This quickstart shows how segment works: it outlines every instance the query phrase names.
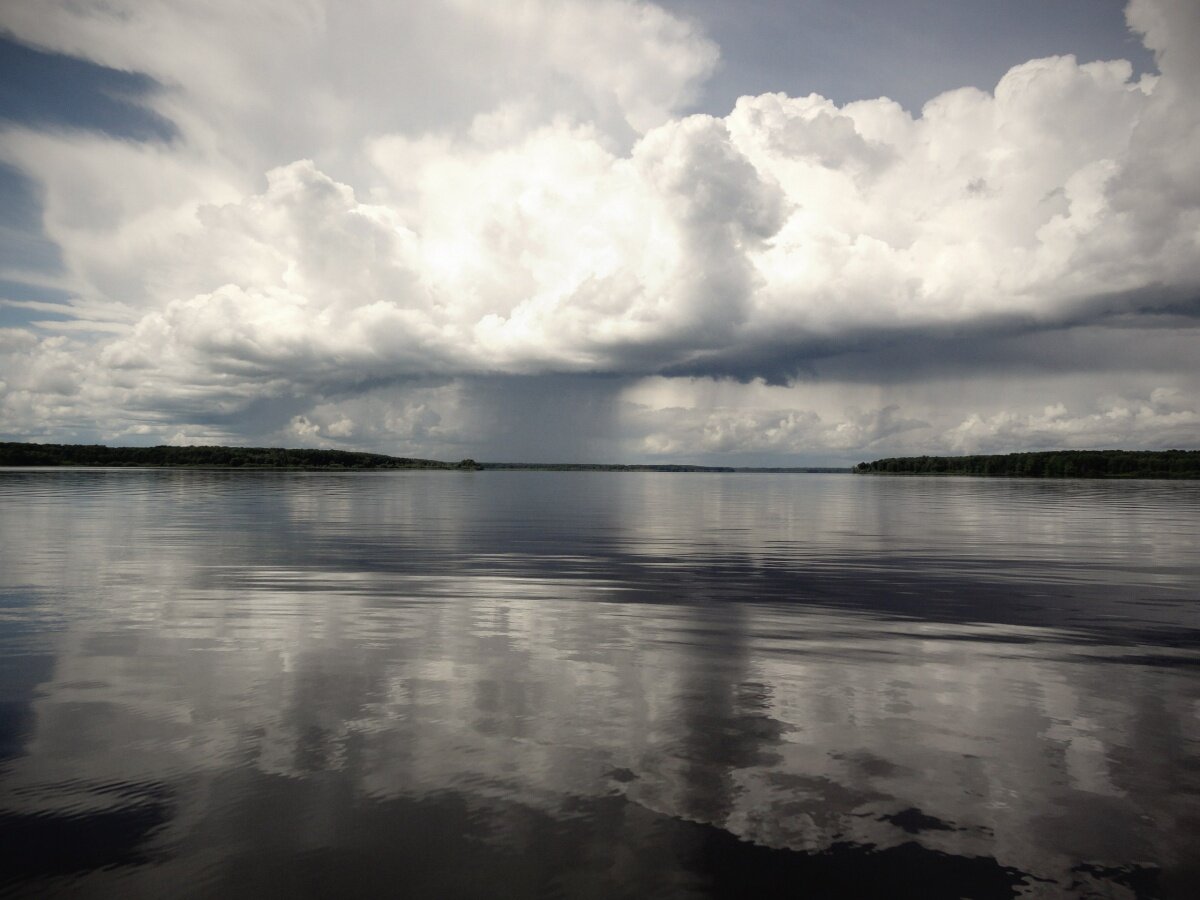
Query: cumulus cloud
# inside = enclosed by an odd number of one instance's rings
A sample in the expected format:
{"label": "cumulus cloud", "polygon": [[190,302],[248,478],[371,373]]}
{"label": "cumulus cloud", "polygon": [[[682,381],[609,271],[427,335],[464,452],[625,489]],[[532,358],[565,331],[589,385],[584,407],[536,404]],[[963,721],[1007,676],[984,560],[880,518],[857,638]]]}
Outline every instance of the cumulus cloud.
{"label": "cumulus cloud", "polygon": [[715,464],[723,459],[741,464],[851,464],[864,459],[901,455],[1014,452],[1033,449],[1117,447],[1143,449],[1191,446],[1200,427],[1200,407],[1192,379],[1175,377],[1164,387],[1161,374],[1101,376],[1063,375],[1052,378],[1013,375],[1002,385],[985,378],[947,378],[923,383],[918,391],[871,384],[821,382],[783,386],[727,384],[714,393],[705,380],[649,379],[625,388],[621,429],[645,456],[666,459],[684,456]]}
{"label": "cumulus cloud", "polygon": [[836,417],[824,418],[813,410],[793,407],[772,409],[743,408],[675,408],[667,410],[637,410],[634,419],[645,433],[641,440],[645,452],[666,457],[694,454],[711,455],[734,453],[758,455],[771,454],[783,457],[818,451],[840,453],[868,450],[902,433],[930,427],[924,420],[902,418],[896,404],[864,411],[852,407]]}
{"label": "cumulus cloud", "polygon": [[[54,431],[68,421],[121,421],[120,429],[218,425],[235,438],[251,419],[262,434],[379,446],[387,432],[416,445],[450,447],[451,395],[414,400],[421,378],[479,387],[487,377],[606,376],[617,381],[663,375],[784,382],[834,368],[865,349],[879,359],[929,334],[1029,334],[1172,311],[1194,317],[1200,285],[1200,102],[1195,99],[1200,19],[1191,3],[1133,0],[1127,18],[1157,56],[1160,74],[1133,79],[1130,64],[1051,57],[1014,66],[990,93],[968,88],[934,97],[916,117],[885,98],[838,105],[816,95],[743,97],[725,118],[683,114],[717,61],[717,48],[686,21],[634,0],[524,3],[517,13],[475,0],[433,0],[401,6],[322,2],[207,5],[202,18],[186,3],[62,2],[6,4],[0,24],[24,41],[152,76],[161,86],[144,101],[178,127],[172,140],[139,142],[10,126],[0,137],[0,157],[41,186],[46,234],[61,247],[69,316],[96,335],[68,337],[69,325],[5,342],[0,399],[8,432]],[[1100,411],[968,416],[941,429],[915,404],[891,402],[832,411],[681,409],[668,432],[628,432],[640,453],[870,449],[909,431],[941,445],[1149,433],[1198,436],[1187,415],[1131,413],[1131,428],[1103,430]],[[872,377],[904,380],[908,366]]]}
{"label": "cumulus cloud", "polygon": [[987,416],[974,413],[941,435],[940,445],[954,451],[981,452],[1008,451],[1033,447],[1045,448],[1134,447],[1159,448],[1186,445],[1193,442],[1200,426],[1200,405],[1177,389],[1158,388],[1143,396],[1104,397],[1089,409],[1072,410],[1060,402],[1045,406],[1041,411],[1029,413],[1002,411]]}
{"label": "cumulus cloud", "polygon": [[201,8],[182,0],[143,3],[136,0],[16,0],[5,4],[0,24],[21,40],[118,69],[146,73],[165,88],[150,100],[156,111],[176,124],[189,143],[244,164],[251,178],[272,165],[311,155],[342,164],[360,150],[354,143],[369,134],[423,131],[464,122],[517,97],[546,111],[567,108],[619,130],[642,131],[664,121],[688,103],[717,62],[718,48],[687,22],[638,0],[524,0],[516,7],[479,0],[422,0],[401,4],[312,0],[262,0],[250,6],[235,0],[215,0]]}

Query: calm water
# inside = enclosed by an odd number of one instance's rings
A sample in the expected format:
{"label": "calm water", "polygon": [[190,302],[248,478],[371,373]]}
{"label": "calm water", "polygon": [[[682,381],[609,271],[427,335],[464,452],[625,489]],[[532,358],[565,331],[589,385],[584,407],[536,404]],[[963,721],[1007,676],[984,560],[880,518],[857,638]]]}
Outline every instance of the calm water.
{"label": "calm water", "polygon": [[90,896],[725,897],[1200,897],[1200,483],[880,478],[829,475],[435,472],[329,474],[125,470],[0,471],[0,894]]}

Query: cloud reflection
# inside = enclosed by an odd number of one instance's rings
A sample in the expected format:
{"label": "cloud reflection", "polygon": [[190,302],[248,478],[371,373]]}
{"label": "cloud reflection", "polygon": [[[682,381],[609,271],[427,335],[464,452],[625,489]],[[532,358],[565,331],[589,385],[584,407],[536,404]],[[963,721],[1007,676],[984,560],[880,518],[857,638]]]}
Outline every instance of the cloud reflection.
{"label": "cloud reflection", "polygon": [[[4,673],[5,698],[29,709],[1,775],[5,827],[48,826],[74,853],[32,872],[108,893],[175,875],[246,893],[269,871],[332,872],[367,883],[392,865],[426,880],[416,892],[476,891],[500,876],[535,892],[588,876],[618,895],[641,883],[681,895],[719,892],[722,875],[703,867],[699,848],[717,846],[729,871],[789,871],[844,884],[843,865],[895,879],[911,865],[928,872],[927,896],[956,896],[955,866],[979,867],[980,884],[1059,896],[1068,886],[1152,880],[1157,892],[1192,883],[1200,777],[1188,762],[1200,744],[1195,648],[1142,645],[1143,637],[1182,611],[1187,579],[1144,588],[1163,599],[1142,621],[1110,622],[1087,639],[1061,624],[1056,604],[1085,603],[1096,587],[1086,575],[1070,581],[1059,559],[1030,557],[1027,580],[956,574],[958,596],[1025,609],[1021,616],[913,616],[919,601],[876,593],[869,604],[830,604],[788,585],[798,570],[826,573],[854,554],[852,533],[867,535],[866,573],[890,552],[898,589],[921,585],[911,560],[979,552],[939,543],[943,519],[926,531],[927,548],[903,524],[934,509],[936,497],[898,481],[775,479],[779,500],[751,516],[752,482],[659,477],[645,493],[626,494],[623,479],[574,474],[546,479],[586,512],[567,530],[551,494],[513,494],[505,476],[240,476],[138,472],[2,476],[5,629],[58,614],[56,626],[2,632],[13,658],[53,657],[32,682]],[[1000,537],[1062,526],[1023,491],[937,482],[960,500],[992,503]],[[1120,538],[1096,528],[1070,538],[1109,553]],[[1144,521],[1168,512],[1170,494],[1161,495]],[[377,863],[384,833],[397,862]],[[548,862],[544,847],[557,847],[571,865]],[[897,485],[889,504],[875,504],[885,484]],[[98,845],[84,828],[113,836]],[[1121,533],[1139,528],[1135,510]]]}

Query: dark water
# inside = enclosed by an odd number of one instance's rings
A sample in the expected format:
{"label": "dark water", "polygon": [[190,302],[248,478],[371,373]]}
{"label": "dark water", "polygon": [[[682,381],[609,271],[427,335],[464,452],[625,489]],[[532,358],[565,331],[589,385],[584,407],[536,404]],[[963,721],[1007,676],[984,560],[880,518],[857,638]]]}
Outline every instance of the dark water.
{"label": "dark water", "polygon": [[358,474],[82,470],[0,474],[0,893],[34,896],[772,897],[1197,897],[1200,885],[1200,484],[632,473],[412,472]]}

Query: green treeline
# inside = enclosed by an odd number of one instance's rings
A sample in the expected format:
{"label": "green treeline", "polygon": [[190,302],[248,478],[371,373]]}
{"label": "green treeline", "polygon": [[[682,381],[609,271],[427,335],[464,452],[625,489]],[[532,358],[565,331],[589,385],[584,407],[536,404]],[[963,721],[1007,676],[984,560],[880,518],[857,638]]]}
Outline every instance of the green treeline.
{"label": "green treeline", "polygon": [[451,463],[433,460],[395,457],[379,454],[331,450],[209,446],[112,447],[101,445],[73,445],[0,442],[0,466],[68,466],[147,467],[171,466],[274,468],[367,469],[478,469],[479,465],[472,460]]}
{"label": "green treeline", "polygon": [[1110,450],[1067,450],[993,455],[975,455],[954,457],[932,456],[889,458],[860,463],[853,471],[864,474],[976,475],[1018,477],[1135,478],[1200,478],[1200,450],[1134,451]]}
{"label": "green treeline", "polygon": [[477,462],[468,458],[454,463],[427,459],[396,457],[380,454],[332,450],[210,446],[111,447],[103,445],[76,445],[0,442],[0,466],[187,467],[341,469],[397,469],[490,470],[671,472],[771,472],[788,473],[811,472],[846,472],[845,468],[744,468],[679,464],[518,463]]}

